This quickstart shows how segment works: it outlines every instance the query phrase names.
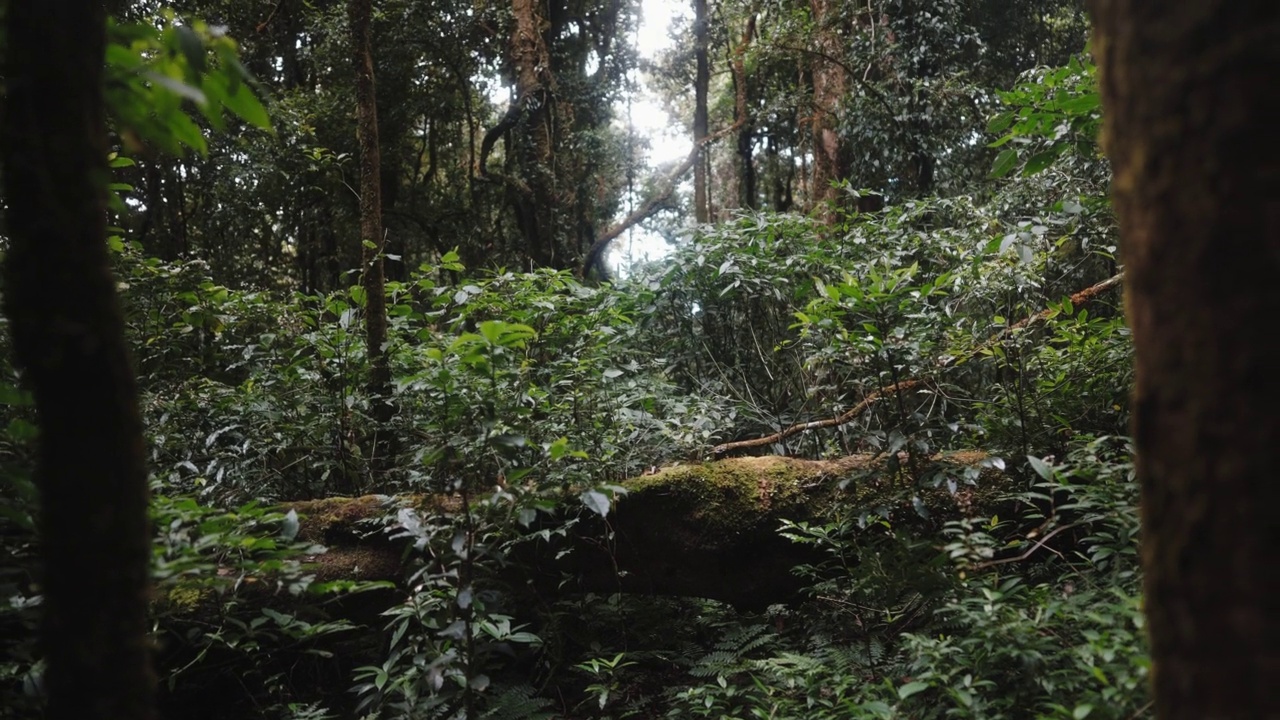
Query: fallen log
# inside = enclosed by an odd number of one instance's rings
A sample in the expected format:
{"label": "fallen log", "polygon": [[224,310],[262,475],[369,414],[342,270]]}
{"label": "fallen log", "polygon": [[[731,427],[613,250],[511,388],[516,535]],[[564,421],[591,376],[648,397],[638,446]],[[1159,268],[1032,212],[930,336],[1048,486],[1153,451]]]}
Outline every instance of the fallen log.
{"label": "fallen log", "polygon": [[[791,542],[777,533],[782,521],[821,522],[839,512],[862,510],[887,514],[892,524],[923,533],[936,531],[946,519],[991,514],[1014,487],[1012,478],[984,466],[985,454],[971,452],[932,457],[926,470],[936,481],[924,486],[906,473],[907,463],[897,457],[860,455],[823,462],[773,456],[737,458],[672,466],[627,481],[607,518],[589,516],[563,538],[525,542],[518,548],[507,584],[546,595],[570,592],[617,592],[710,598],[749,608],[793,600],[805,585],[792,569],[818,558],[811,548]],[[461,510],[458,498],[420,496],[335,498],[289,504],[301,516],[301,537],[326,545],[329,552],[312,558],[319,580],[400,580],[406,545],[367,528],[405,505],[426,516]],[[956,492],[951,492],[943,478],[955,479]],[[977,484],[965,483],[978,472]]]}

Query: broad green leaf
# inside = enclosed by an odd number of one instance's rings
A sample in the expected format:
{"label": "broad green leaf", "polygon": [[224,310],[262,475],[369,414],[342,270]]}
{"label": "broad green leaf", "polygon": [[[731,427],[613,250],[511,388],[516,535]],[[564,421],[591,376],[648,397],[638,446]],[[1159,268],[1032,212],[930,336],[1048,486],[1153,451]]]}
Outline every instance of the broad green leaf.
{"label": "broad green leaf", "polygon": [[995,135],[1002,133],[1012,124],[1014,117],[1014,113],[1010,112],[1003,112],[992,117],[987,126],[987,133]]}
{"label": "broad green leaf", "polygon": [[608,496],[596,490],[586,490],[579,496],[584,505],[594,512],[602,517],[607,517],[610,509],[610,500]]}
{"label": "broad green leaf", "polygon": [[207,103],[207,97],[202,90],[183,81],[155,71],[145,71],[142,76],[153,82],[184,98],[188,99],[199,105]]}
{"label": "broad green leaf", "polygon": [[1018,154],[1016,150],[1012,148],[1006,148],[1000,152],[993,164],[990,176],[992,178],[999,178],[1008,174],[1016,165],[1018,161]]}
{"label": "broad green leaf", "polygon": [[898,688],[898,695],[900,699],[906,699],[929,688],[929,684],[919,681],[913,681],[905,684]]}
{"label": "broad green leaf", "polygon": [[1052,465],[1037,457],[1028,455],[1027,459],[1036,473],[1046,480],[1054,480],[1055,473]]}
{"label": "broad green leaf", "polygon": [[270,131],[272,128],[269,115],[259,99],[252,91],[247,83],[238,83],[234,89],[230,89],[221,102],[234,114],[252,125],[261,129]]}

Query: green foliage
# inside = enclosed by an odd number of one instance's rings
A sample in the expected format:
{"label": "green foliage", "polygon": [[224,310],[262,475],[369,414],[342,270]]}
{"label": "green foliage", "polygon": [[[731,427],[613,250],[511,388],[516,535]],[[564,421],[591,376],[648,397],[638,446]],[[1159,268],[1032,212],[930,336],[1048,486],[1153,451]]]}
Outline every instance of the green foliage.
{"label": "green foliage", "polygon": [[171,11],[156,17],[157,23],[111,23],[108,28],[106,102],[113,119],[127,144],[152,143],[173,155],[181,155],[184,146],[204,155],[209,149],[202,130],[186,109],[193,106],[214,130],[226,129],[225,110],[258,128],[271,129],[266,111],[250,87],[254,79],[239,59],[237,42],[202,22],[179,24]]}
{"label": "green foliage", "polygon": [[354,691],[362,697],[357,710],[370,710],[377,716],[438,718],[508,716],[518,710],[533,713],[548,703],[531,699],[520,684],[504,683],[497,674],[524,649],[541,645],[541,639],[514,620],[507,596],[491,574],[505,562],[506,546],[511,537],[512,521],[524,505],[511,493],[496,491],[486,498],[467,503],[457,516],[427,517],[402,507],[388,529],[394,537],[410,539],[420,561],[406,581],[414,590],[405,602],[385,612],[390,640],[383,663],[356,668]]}
{"label": "green foliage", "polygon": [[1002,148],[992,167],[991,177],[1003,177],[1020,166],[1022,175],[1029,176],[1042,172],[1069,150],[1086,157],[1099,155],[1097,144],[1101,118],[1101,103],[1097,88],[1096,67],[1091,60],[1073,57],[1067,66],[1056,68],[1037,68],[1027,73],[1015,89],[997,93],[1003,103],[1014,108],[997,114],[987,124],[987,133],[1000,136],[989,147]]}
{"label": "green foliage", "polygon": [[[905,535],[879,535],[880,542],[872,546],[854,525],[792,529],[795,539],[818,539],[841,556],[861,558],[860,566],[829,575],[844,582],[815,584],[814,593],[821,600],[796,619],[798,628],[782,638],[770,635],[769,647],[802,647],[750,658],[766,635],[759,625],[732,626],[713,650],[694,665],[691,675],[703,681],[674,692],[672,717],[759,718],[1126,718],[1151,716],[1147,692],[1148,662],[1138,595],[1136,488],[1126,442],[1106,438],[1078,445],[1062,466],[1038,460],[1032,464],[1041,475],[1030,490],[1016,498],[1025,509],[1015,521],[975,520],[951,523],[941,555]],[[882,607],[876,593],[892,587],[919,593],[920,581],[887,575],[911,564],[887,553],[894,546],[935,554],[937,571],[951,565],[950,580],[933,584],[937,592],[897,608]]]}

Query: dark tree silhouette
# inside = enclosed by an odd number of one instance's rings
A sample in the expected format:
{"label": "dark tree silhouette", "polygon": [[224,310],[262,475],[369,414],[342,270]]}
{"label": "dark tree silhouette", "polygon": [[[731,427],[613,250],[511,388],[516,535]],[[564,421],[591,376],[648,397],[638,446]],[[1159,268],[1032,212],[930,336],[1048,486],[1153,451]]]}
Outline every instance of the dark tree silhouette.
{"label": "dark tree silhouette", "polygon": [[1280,314],[1280,141],[1274,126],[1280,110],[1280,5],[1273,0],[1095,0],[1092,6],[1105,112],[1105,145],[1115,168],[1113,193],[1121,224],[1127,311],[1137,352],[1134,424],[1143,507],[1143,555],[1158,718],[1280,718],[1280,510],[1275,454],[1280,445],[1280,345],[1272,335]]}
{"label": "dark tree silhouette", "polygon": [[107,175],[103,101],[104,5],[92,0],[43,0],[7,4],[6,111],[3,129],[3,157],[9,241],[5,270],[5,310],[10,318],[17,358],[34,395],[41,435],[35,478],[40,488],[44,607],[43,633],[49,718],[85,720],[138,720],[153,717],[153,679],[149,667],[147,603],[150,544],[143,437],[135,382],[124,342],[123,325],[105,243]]}

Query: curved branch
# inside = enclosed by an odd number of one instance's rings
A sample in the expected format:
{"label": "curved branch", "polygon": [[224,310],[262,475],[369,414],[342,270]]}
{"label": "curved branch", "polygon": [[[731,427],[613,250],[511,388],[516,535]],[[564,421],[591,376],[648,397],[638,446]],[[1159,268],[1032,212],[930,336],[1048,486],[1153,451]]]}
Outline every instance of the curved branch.
{"label": "curved branch", "polygon": [[[1002,341],[1015,331],[1023,330],[1049,319],[1055,311],[1051,309],[1046,309],[1021,320],[1001,330],[976,347],[954,358],[945,358],[939,361],[939,366],[944,367],[953,366],[974,358]],[[1073,306],[1087,305],[1102,294],[1121,285],[1124,275],[1123,271],[1107,279],[1074,294],[1069,298]]]}
{"label": "curved branch", "polygon": [[901,393],[920,389],[928,385],[928,381],[924,379],[911,379],[892,384],[868,394],[858,404],[836,417],[802,423],[791,426],[769,436],[720,444],[711,449],[713,456],[719,456],[733,450],[762,446],[774,443],[804,431],[839,426],[849,422],[862,414],[874,404],[887,397]]}
{"label": "curved branch", "polygon": [[689,154],[663,181],[663,188],[620,222],[599,237],[589,248],[579,269],[579,276],[584,278],[592,268],[602,265],[603,255],[609,244],[629,228],[646,219],[661,208],[674,191],[680,180],[696,163],[700,150],[709,143],[716,141],[739,129],[743,123],[740,119],[733,124],[716,132],[698,140]]}
{"label": "curved branch", "polygon": [[[890,395],[923,388],[933,381],[929,378],[916,378],[906,380],[884,387],[865,396],[857,405],[836,417],[796,424],[768,436],[720,444],[711,449],[714,457],[733,450],[769,445],[804,431],[840,426],[858,417],[875,403]],[[945,358],[937,363],[944,368],[972,359],[1002,340],[1013,331],[1024,329],[1050,318],[1054,310],[1047,309],[1019,321],[995,334],[976,347],[954,358]],[[1116,275],[1069,296],[1073,306],[1086,305],[1122,283],[1124,272]]]}

